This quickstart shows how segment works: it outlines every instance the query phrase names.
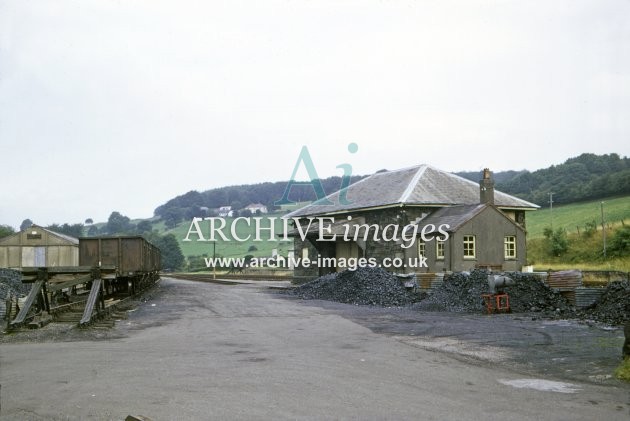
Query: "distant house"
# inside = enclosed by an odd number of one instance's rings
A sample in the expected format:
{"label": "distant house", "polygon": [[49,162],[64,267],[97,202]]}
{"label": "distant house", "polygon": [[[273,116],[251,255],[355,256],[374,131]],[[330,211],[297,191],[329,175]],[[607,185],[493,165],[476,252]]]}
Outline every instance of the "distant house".
{"label": "distant house", "polygon": [[78,239],[63,234],[57,233],[36,225],[31,225],[29,228],[9,236],[0,239],[0,267],[18,269],[25,267],[62,266],[77,266],[79,253]]}
{"label": "distant house", "polygon": [[[340,191],[328,196],[326,201],[318,201],[285,215],[299,220],[301,232],[307,232],[303,242],[297,227],[293,232],[295,255],[315,261],[316,257],[373,258],[380,265],[387,259],[400,258],[406,262],[418,256],[425,257],[428,268],[389,268],[395,272],[428,272],[468,270],[479,267],[500,270],[520,270],[526,263],[525,212],[537,209],[537,205],[495,190],[490,171],[486,168],[478,184],[427,164],[393,171],[378,172],[348,187],[345,193],[346,200],[340,200]],[[403,241],[379,238],[359,232],[351,224],[377,229],[392,225],[405,228],[441,227],[448,236],[447,241],[438,241],[446,235],[429,236],[431,241],[423,241],[420,235],[407,249],[402,247]],[[293,271],[296,278],[312,278],[341,268],[328,268],[317,265],[299,266]],[[337,234],[335,241],[319,241],[321,231],[317,221],[308,221],[312,217],[333,217],[335,222],[329,225],[326,232],[331,239]],[[349,240],[343,238],[344,232]]]}
{"label": "distant house", "polygon": [[264,214],[268,213],[268,210],[266,206],[262,204],[258,203],[252,203],[245,207],[244,210],[249,210],[252,214],[256,214],[259,213]]}
{"label": "distant house", "polygon": [[219,208],[218,209],[217,213],[219,217],[231,217],[234,215],[234,211],[233,211],[231,206],[223,206]]}

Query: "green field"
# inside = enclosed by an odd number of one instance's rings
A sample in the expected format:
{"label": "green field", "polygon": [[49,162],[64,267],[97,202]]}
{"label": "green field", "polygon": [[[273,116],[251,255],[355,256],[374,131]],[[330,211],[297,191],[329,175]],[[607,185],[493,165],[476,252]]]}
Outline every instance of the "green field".
{"label": "green field", "polygon": [[[601,222],[601,200],[589,202],[553,207],[553,229],[563,228],[567,231],[568,243],[568,249],[566,253],[556,257],[550,256],[543,233],[543,229],[550,226],[551,216],[549,208],[528,213],[527,217],[527,229],[528,263],[533,264],[536,270],[544,270],[551,269],[558,270],[571,269],[594,270],[616,270],[630,272],[630,257],[603,257],[603,236]],[[630,196],[616,198],[604,199],[604,215],[608,245],[618,229],[623,225],[630,226]],[[586,223],[596,221],[597,227],[596,231],[590,234],[586,230]]]}
{"label": "green field", "polygon": [[[242,257],[249,254],[258,257],[267,257],[272,255],[272,250],[277,249],[279,253],[286,256],[288,251],[292,246],[292,241],[282,241],[283,225],[280,219],[282,213],[264,215],[261,221],[261,227],[270,227],[270,223],[267,217],[276,217],[274,230],[277,235],[275,239],[269,241],[269,231],[262,230],[261,235],[262,241],[254,241],[255,233],[254,222],[248,227],[243,220],[234,225],[236,235],[240,238],[251,236],[250,240],[241,242],[236,240],[232,240],[231,229],[234,218],[225,218],[226,226],[222,229],[229,241],[222,241],[217,234],[216,246],[211,241],[199,241],[199,236],[191,234],[189,239],[193,241],[184,241],[191,226],[191,220],[184,221],[172,229],[163,231],[163,233],[173,233],[178,240],[184,256],[200,256],[205,255],[210,257],[214,255],[225,257]],[[206,240],[209,236],[209,225],[207,221],[202,221],[199,225]],[[257,247],[255,251],[250,251],[251,246]]]}
{"label": "green field", "polygon": [[625,196],[588,202],[554,206],[552,213],[548,207],[527,213],[526,218],[527,232],[529,240],[543,237],[544,228],[549,227],[552,221],[553,215],[553,229],[561,227],[567,230],[568,233],[578,233],[578,226],[581,233],[588,222],[595,221],[601,230],[601,202],[604,201],[604,216],[607,225],[614,226],[620,225],[622,220],[625,220],[627,225],[630,225],[630,196]]}
{"label": "green field", "polygon": [[[589,202],[558,206],[553,208],[553,228],[565,228],[569,234],[570,248],[566,255],[550,259],[545,252],[543,230],[551,224],[551,215],[548,208],[530,212],[526,216],[528,236],[528,263],[535,265],[536,269],[567,269],[571,268],[592,269],[610,269],[630,271],[630,258],[603,259],[601,255],[602,248],[601,221],[601,200]],[[154,221],[153,228],[161,233],[173,233],[178,240],[185,257],[202,256],[241,257],[250,254],[256,257],[270,257],[275,248],[279,254],[286,256],[292,247],[292,240],[283,241],[279,238],[269,242],[264,231],[264,241],[253,241],[255,226],[248,226],[241,221],[236,227],[236,234],[240,237],[252,236],[251,240],[242,242],[234,240],[212,242],[206,241],[199,241],[196,235],[189,236],[192,241],[183,241],[187,234],[191,224],[191,220],[186,220],[171,229],[166,229],[162,221]],[[621,226],[623,220],[630,226],[630,196],[604,199],[604,214],[609,238],[613,235],[615,228]],[[305,205],[299,204],[275,213],[263,215],[262,226],[268,227],[267,217],[276,217],[276,232],[280,238],[283,231],[280,217],[288,211]],[[586,224],[593,221],[597,223],[597,232],[588,238],[584,235]],[[223,230],[228,238],[232,238],[230,227],[235,218],[225,218],[227,227]],[[209,227],[207,222],[201,222],[200,227],[204,235],[208,238]],[[253,245],[257,250],[249,250]]]}

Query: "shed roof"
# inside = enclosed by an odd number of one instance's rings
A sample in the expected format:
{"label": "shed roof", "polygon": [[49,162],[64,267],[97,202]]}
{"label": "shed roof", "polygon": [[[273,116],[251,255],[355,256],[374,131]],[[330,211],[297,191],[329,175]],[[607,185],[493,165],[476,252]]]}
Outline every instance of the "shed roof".
{"label": "shed roof", "polygon": [[[474,182],[453,174],[422,163],[422,165],[392,171],[378,172],[349,186],[346,191],[347,204],[340,203],[340,190],[326,197],[327,200],[319,200],[286,215],[288,217],[296,217],[337,213],[353,210],[406,205],[411,206],[441,206],[464,205],[478,205],[480,200],[479,185]],[[511,208],[527,210],[534,210],[540,206],[499,191],[495,190],[495,205],[501,208]],[[324,204],[329,200],[333,205]]]}
{"label": "shed roof", "polygon": [[484,204],[478,204],[476,205],[460,205],[445,207],[438,210],[432,213],[424,219],[422,221],[422,225],[432,224],[436,226],[444,224],[450,225],[447,231],[452,232],[456,231],[456,230],[482,211],[488,205]]}
{"label": "shed roof", "polygon": [[508,220],[513,224],[522,229],[522,227],[499,210],[494,206],[487,204],[479,204],[475,205],[460,205],[445,207],[435,211],[421,221],[423,226],[430,224],[437,226],[446,224],[450,227],[445,231],[450,232],[455,232],[462,226],[485,210],[487,208],[496,212]]}
{"label": "shed roof", "polygon": [[71,243],[79,245],[79,241],[77,238],[64,234],[60,233],[41,227],[37,227],[47,232],[51,235],[53,235],[65,240]]}
{"label": "shed roof", "polygon": [[29,227],[23,230],[6,237],[0,239],[0,244],[5,243],[3,242],[9,243],[13,237],[16,237],[22,234],[23,232],[31,230],[36,229],[47,232],[50,235],[57,237],[66,242],[70,243],[74,245],[79,245],[79,239],[64,234],[53,231],[34,224]]}

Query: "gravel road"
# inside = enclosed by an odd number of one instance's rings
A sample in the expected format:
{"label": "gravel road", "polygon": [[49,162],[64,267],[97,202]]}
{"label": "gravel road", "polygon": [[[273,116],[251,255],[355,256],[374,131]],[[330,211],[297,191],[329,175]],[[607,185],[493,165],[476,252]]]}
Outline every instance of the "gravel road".
{"label": "gravel road", "polygon": [[[146,416],[153,420],[230,419],[404,419],[442,420],[483,419],[511,420],[540,419],[627,420],[630,415],[630,388],[622,384],[596,384],[542,373],[491,360],[505,350],[498,337],[494,344],[486,343],[489,354],[473,355],[457,352],[466,343],[476,344],[464,337],[440,337],[439,330],[420,335],[427,322],[396,317],[396,310],[307,301],[276,295],[257,285],[230,286],[166,279],[138,307],[105,334],[100,331],[74,334],[72,329],[45,342],[44,335],[28,340],[14,336],[0,345],[0,419],[56,420],[105,419],[121,420],[130,414]],[[456,352],[438,352],[427,343],[440,340],[447,349],[450,341]]]}

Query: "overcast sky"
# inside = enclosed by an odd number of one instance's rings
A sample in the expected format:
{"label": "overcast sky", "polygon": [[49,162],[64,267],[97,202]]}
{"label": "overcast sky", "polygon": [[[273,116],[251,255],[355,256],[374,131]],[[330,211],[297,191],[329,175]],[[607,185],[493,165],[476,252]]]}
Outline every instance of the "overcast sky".
{"label": "overcast sky", "polygon": [[[100,0],[50,1],[0,0],[0,223],[16,227],[27,217],[39,224],[83,222],[87,217],[103,222],[114,209],[132,218],[149,218],[156,207],[178,194],[228,185],[289,179],[302,145],[309,147],[319,176],[342,175],[336,165],[350,163],[356,175],[426,163],[449,171],[476,170],[539,169],[585,152],[630,154],[630,1],[470,1],[341,1],[212,1]],[[352,155],[346,145],[354,141],[360,149]]]}

